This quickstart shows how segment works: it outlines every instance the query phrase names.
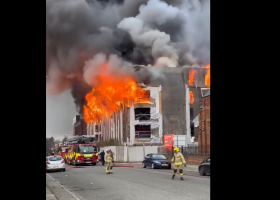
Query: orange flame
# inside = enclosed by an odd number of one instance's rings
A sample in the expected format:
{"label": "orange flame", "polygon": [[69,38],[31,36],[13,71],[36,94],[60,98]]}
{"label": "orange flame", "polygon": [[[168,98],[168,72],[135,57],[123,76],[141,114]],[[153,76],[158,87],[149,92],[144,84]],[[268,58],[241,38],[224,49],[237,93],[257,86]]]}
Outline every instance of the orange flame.
{"label": "orange flame", "polygon": [[189,91],[189,103],[192,104],[193,104],[194,100],[193,92],[191,91]]}
{"label": "orange flame", "polygon": [[188,82],[189,80],[189,85],[193,85],[194,78],[196,71],[194,69],[190,69],[192,70],[189,70],[188,74],[189,72],[189,79]]}
{"label": "orange flame", "polygon": [[136,102],[138,98],[144,97],[145,92],[134,80],[132,76],[122,75],[114,76],[108,73],[107,68],[107,64],[102,66],[102,73],[96,76],[93,83],[93,89],[87,94],[85,98],[87,103],[83,108],[84,119],[86,123],[92,122],[99,123],[103,117],[107,118],[111,116],[114,112],[120,109],[124,108],[124,105],[129,106],[130,102]]}
{"label": "orange flame", "polygon": [[145,90],[143,94],[140,98],[139,97],[135,103],[140,104],[149,104],[151,102],[150,97],[150,92],[151,91],[147,90],[146,91]]}
{"label": "orange flame", "polygon": [[206,86],[210,86],[210,65],[206,65],[205,67],[202,67],[207,69],[207,74],[205,76],[205,84]]}

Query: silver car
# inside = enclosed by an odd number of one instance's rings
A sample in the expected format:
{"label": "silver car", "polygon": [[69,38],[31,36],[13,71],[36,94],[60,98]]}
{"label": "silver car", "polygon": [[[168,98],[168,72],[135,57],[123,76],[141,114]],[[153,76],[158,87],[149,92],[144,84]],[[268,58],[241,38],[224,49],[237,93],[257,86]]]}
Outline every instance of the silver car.
{"label": "silver car", "polygon": [[56,155],[52,156],[47,156],[46,159],[46,172],[51,171],[62,171],[60,170],[65,171],[66,169],[64,159],[60,156],[59,155]]}

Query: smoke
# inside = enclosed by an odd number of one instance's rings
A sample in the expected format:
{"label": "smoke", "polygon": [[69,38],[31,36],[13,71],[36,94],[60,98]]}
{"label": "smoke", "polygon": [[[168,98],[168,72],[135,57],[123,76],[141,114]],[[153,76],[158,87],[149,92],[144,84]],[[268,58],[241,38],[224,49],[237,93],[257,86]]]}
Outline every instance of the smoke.
{"label": "smoke", "polygon": [[51,137],[52,136],[56,138],[57,136],[66,135],[68,131],[69,132],[73,132],[73,127],[71,126],[73,118],[77,113],[76,111],[75,113],[75,106],[70,90],[65,90],[59,95],[53,96],[55,95],[49,96],[47,96],[46,101],[46,125],[47,137]]}
{"label": "smoke", "polygon": [[149,77],[155,78],[163,78],[163,76],[161,72],[161,68],[157,67],[152,67],[151,65],[143,67],[141,71],[140,69],[137,74],[136,72],[135,74],[136,70],[133,64],[124,60],[121,58],[113,54],[109,56],[108,60],[106,56],[106,55],[102,53],[98,53],[100,54],[96,54],[93,58],[86,62],[83,75],[85,81],[89,86],[94,87],[94,83],[95,77],[99,74],[101,74],[104,67],[106,64],[106,72],[108,75],[112,75],[117,78],[120,75],[127,75],[132,77],[138,81],[144,80]]}
{"label": "smoke", "polygon": [[[103,62],[108,61],[110,70],[116,73],[134,73],[134,68],[133,64],[178,67],[186,65],[192,65],[196,63],[208,64],[210,61],[210,0],[167,0],[163,1],[157,0],[125,0],[121,1],[73,0],[46,0],[46,67],[48,79],[47,84],[47,94],[58,94],[66,89],[70,88],[75,101],[78,104],[82,102],[85,94],[90,90],[89,81],[100,70],[98,62]],[[149,75],[152,78],[161,76],[159,68],[150,67],[138,73],[136,79],[141,80]]]}

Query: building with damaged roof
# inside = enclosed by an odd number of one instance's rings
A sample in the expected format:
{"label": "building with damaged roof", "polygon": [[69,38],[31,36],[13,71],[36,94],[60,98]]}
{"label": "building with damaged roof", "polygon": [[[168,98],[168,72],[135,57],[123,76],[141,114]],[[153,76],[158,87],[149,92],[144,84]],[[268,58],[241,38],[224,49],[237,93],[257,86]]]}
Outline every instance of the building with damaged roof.
{"label": "building with damaged roof", "polygon": [[[112,139],[117,140],[124,144],[136,145],[145,142],[150,142],[152,137],[153,139],[152,143],[161,143],[162,139],[165,134],[183,135],[187,135],[187,143],[191,143],[191,138],[194,137],[197,142],[198,130],[195,129],[193,121],[196,116],[198,116],[200,103],[203,101],[203,96],[210,91],[210,86],[206,84],[205,77],[207,73],[207,69],[201,68],[190,68],[180,67],[172,68],[166,67],[162,69],[163,78],[151,79],[147,78],[144,83],[139,83],[144,90],[146,90],[145,97],[138,98],[136,102],[130,102],[129,107],[124,106],[124,108],[117,111],[111,117],[103,119],[100,123],[96,124],[93,122],[87,124],[87,134],[91,135],[95,134],[99,141],[104,141]],[[137,72],[141,74],[141,70],[145,70],[145,67],[138,66]],[[192,73],[194,69],[196,73]],[[191,73],[193,77],[189,77]]]}

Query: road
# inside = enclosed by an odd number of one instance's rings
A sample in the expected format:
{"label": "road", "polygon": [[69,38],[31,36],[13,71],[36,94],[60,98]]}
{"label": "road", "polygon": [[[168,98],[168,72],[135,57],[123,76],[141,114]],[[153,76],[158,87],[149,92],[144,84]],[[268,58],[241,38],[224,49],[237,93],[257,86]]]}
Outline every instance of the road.
{"label": "road", "polygon": [[73,166],[67,166],[66,172],[54,172],[48,173],[54,180],[58,182],[78,198],[81,200],[90,200],[94,199],[101,200],[145,200],[149,199],[164,200],[180,200],[184,199],[191,200],[206,200],[210,199],[210,176],[202,177],[196,172],[185,172],[184,179],[182,182],[177,174],[174,180],[171,179],[172,174],[172,170],[162,170],[144,169],[139,166],[134,168],[120,167],[115,167],[113,170],[114,174],[105,174],[105,168],[101,166],[82,166],[78,168],[74,168]]}

